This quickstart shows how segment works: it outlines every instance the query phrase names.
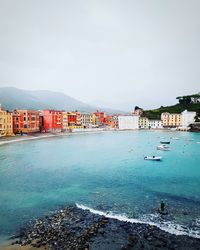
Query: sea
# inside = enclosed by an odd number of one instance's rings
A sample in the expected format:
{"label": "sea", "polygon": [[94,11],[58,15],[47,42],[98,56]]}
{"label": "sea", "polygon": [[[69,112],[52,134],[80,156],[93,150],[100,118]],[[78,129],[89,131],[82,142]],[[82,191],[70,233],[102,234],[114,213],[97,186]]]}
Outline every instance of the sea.
{"label": "sea", "polygon": [[[165,231],[178,235],[187,235],[200,239],[200,133],[168,131],[138,130],[140,131],[115,131],[94,133],[70,134],[66,136],[19,142],[0,146],[0,245],[22,227],[36,218],[42,217],[70,204],[75,204],[82,209],[88,209],[92,212],[132,223],[145,223],[157,226]],[[156,150],[161,141],[170,141],[170,151]],[[161,156],[163,161],[152,161],[144,160],[144,156]],[[159,211],[161,202],[165,204],[166,214],[162,215]]]}

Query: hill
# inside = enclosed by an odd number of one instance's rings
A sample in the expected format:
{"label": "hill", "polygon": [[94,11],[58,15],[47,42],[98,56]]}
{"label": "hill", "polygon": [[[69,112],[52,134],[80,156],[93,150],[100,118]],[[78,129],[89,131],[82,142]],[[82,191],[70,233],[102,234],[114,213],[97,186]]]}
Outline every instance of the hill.
{"label": "hill", "polygon": [[185,110],[187,109],[189,111],[194,111],[200,114],[200,103],[186,103],[188,104],[183,103],[179,103],[171,106],[167,106],[165,107],[161,106],[160,108],[152,110],[145,110],[143,115],[151,119],[160,119],[161,113],[165,112],[174,113],[180,113]]}
{"label": "hill", "polygon": [[[72,111],[77,110],[81,112],[93,112],[101,108],[89,105],[67,95],[63,93],[51,91],[44,90],[40,90],[34,91],[24,90],[12,87],[2,87],[0,90],[0,104],[5,108],[11,111],[15,109],[37,109],[35,110],[44,109],[54,109]],[[111,113],[121,112],[120,111],[109,109],[105,109],[106,112]]]}

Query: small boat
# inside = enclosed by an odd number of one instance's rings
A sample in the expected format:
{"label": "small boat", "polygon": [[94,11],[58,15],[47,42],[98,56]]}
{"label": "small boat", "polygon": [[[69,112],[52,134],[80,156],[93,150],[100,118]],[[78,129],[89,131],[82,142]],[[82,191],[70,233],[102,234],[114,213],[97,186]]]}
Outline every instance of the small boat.
{"label": "small boat", "polygon": [[162,157],[160,156],[156,156],[148,157],[150,156],[145,156],[144,159],[145,160],[160,161],[162,160]]}
{"label": "small boat", "polygon": [[158,150],[169,151],[169,149],[170,151],[169,146],[167,146],[163,144],[163,145],[158,146],[157,149]]}
{"label": "small boat", "polygon": [[171,139],[175,140],[179,140],[179,138],[177,137],[172,137]]}
{"label": "small boat", "polygon": [[161,144],[170,144],[170,141],[160,141]]}

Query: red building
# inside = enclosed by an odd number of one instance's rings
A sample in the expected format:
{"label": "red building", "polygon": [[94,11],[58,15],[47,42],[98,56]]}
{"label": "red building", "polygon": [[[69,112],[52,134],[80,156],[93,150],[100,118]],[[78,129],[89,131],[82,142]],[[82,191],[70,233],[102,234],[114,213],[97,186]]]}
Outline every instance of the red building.
{"label": "red building", "polygon": [[39,132],[39,112],[34,110],[14,110],[13,115],[13,129],[14,133],[28,133]]}
{"label": "red building", "polygon": [[75,112],[68,112],[68,125],[71,126],[75,126],[77,123],[77,113]]}
{"label": "red building", "polygon": [[98,119],[101,124],[105,123],[105,119],[106,115],[104,112],[99,112],[97,109],[97,111],[93,113]]}
{"label": "red building", "polygon": [[44,110],[43,113],[43,130],[46,132],[60,132],[62,129],[62,111],[54,110]]}

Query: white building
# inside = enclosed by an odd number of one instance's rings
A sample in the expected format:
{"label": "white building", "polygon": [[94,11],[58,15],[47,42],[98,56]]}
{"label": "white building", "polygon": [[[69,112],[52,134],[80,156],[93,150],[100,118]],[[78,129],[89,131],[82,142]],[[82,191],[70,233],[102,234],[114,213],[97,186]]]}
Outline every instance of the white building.
{"label": "white building", "polygon": [[139,116],[137,115],[121,115],[119,116],[118,117],[118,125],[119,129],[124,130],[130,130],[137,129],[140,127],[138,126]]}
{"label": "white building", "polygon": [[92,115],[90,114],[85,113],[81,113],[81,125],[82,125],[87,128],[91,126],[92,124],[93,119],[92,121]]}
{"label": "white building", "polygon": [[156,129],[162,129],[163,128],[163,124],[162,120],[149,119],[149,128]]}
{"label": "white building", "polygon": [[186,128],[192,123],[196,122],[195,121],[196,112],[193,112],[185,110],[185,112],[184,110],[181,114],[182,116],[182,120],[181,127]]}

